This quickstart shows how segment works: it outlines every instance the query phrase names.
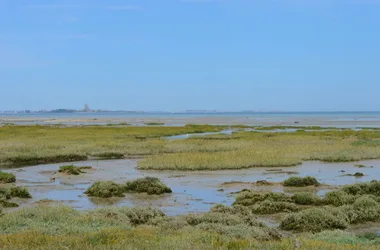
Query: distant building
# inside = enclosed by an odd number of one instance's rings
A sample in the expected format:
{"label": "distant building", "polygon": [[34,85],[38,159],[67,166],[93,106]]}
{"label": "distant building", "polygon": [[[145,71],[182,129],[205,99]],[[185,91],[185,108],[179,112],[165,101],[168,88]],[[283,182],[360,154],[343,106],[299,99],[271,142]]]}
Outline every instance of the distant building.
{"label": "distant building", "polygon": [[86,112],[91,112],[91,110],[87,104],[86,103],[83,111]]}

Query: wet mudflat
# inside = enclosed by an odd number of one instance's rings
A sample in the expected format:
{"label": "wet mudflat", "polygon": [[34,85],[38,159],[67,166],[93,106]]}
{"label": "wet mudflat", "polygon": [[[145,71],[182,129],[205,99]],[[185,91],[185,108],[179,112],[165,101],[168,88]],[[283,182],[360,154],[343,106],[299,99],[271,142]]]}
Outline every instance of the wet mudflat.
{"label": "wet mudflat", "polygon": [[[208,211],[212,205],[217,204],[231,205],[235,199],[233,193],[245,188],[263,191],[268,191],[292,193],[306,190],[302,188],[285,188],[280,183],[290,176],[305,176],[310,175],[316,177],[323,185],[319,187],[308,187],[308,191],[314,191],[321,196],[328,191],[334,189],[338,186],[360,182],[367,182],[380,177],[380,160],[370,160],[346,163],[334,163],[306,162],[296,167],[278,168],[259,168],[236,170],[210,171],[194,171],[190,172],[178,171],[144,171],[137,169],[137,160],[118,160],[94,161],[96,160],[70,163],[79,166],[90,166],[94,168],[79,176],[66,175],[58,172],[59,167],[66,164],[50,164],[6,170],[15,174],[17,178],[17,184],[28,188],[33,198],[23,202],[21,206],[31,206],[43,202],[69,205],[79,210],[86,210],[110,205],[119,206],[148,206],[159,207],[169,215],[175,215]],[[110,180],[120,183],[146,176],[158,177],[173,190],[173,194],[159,195],[133,194],[126,194],[124,198],[114,198],[110,199],[90,198],[83,193],[93,182],[101,180]],[[266,186],[254,185],[255,181],[265,180],[273,184]],[[365,175],[361,177],[350,176],[359,171]],[[358,165],[362,165],[359,169]]]}

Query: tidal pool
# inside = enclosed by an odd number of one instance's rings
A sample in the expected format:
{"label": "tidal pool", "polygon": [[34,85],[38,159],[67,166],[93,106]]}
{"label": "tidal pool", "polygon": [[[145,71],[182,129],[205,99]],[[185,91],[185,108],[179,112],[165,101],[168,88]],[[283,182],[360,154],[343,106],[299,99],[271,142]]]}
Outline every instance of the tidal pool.
{"label": "tidal pool", "polygon": [[[306,162],[296,167],[278,168],[256,168],[237,170],[203,171],[186,172],[182,171],[149,171],[137,169],[138,160],[94,160],[88,161],[42,165],[13,169],[3,170],[15,174],[17,178],[17,185],[26,186],[34,198],[21,201],[21,206],[32,206],[44,200],[45,202],[69,205],[79,210],[85,210],[112,205],[117,206],[148,206],[159,207],[169,215],[175,215],[208,211],[215,204],[231,205],[234,201],[234,197],[232,193],[247,188],[265,191],[270,191],[292,193],[306,190],[298,188],[285,188],[279,183],[293,175],[305,176],[310,175],[316,177],[323,185],[317,188],[313,187],[306,188],[322,196],[328,191],[342,185],[370,181],[374,179],[380,179],[380,160],[371,160],[347,163],[338,163]],[[120,183],[146,176],[158,177],[173,190],[172,194],[150,196],[145,194],[126,194],[124,198],[107,199],[89,198],[84,193],[89,186],[96,181],[103,180],[110,180]],[[70,176],[57,173],[60,165],[73,164],[77,166],[92,166],[94,169],[78,176]],[[273,183],[278,183],[271,186],[256,186],[251,183],[260,180],[266,180]],[[360,171],[365,176],[361,177],[346,176]],[[365,165],[360,169],[357,164]]]}

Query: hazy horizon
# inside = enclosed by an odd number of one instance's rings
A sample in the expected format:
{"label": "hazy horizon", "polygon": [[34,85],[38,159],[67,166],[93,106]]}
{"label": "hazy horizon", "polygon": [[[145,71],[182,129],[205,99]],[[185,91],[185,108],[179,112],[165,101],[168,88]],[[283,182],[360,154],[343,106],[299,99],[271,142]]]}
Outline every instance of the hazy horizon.
{"label": "hazy horizon", "polygon": [[282,111],[287,112],[378,111],[380,106],[378,95],[380,88],[380,34],[377,27],[380,22],[380,2],[374,1],[340,0],[271,1],[221,0],[176,0],[164,1],[148,0],[110,1],[90,0],[0,0],[0,21],[6,25],[0,26],[0,110],[49,110],[61,108],[80,109],[87,103],[92,109],[161,111],[214,110],[236,111],[247,110]]}

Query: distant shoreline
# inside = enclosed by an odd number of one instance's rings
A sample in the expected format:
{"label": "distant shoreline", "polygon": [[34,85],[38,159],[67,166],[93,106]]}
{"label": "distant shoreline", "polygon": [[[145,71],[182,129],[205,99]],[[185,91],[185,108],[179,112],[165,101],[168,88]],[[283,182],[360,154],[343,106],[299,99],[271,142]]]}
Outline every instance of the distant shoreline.
{"label": "distant shoreline", "polygon": [[33,124],[55,124],[78,125],[102,125],[122,123],[137,125],[147,123],[163,123],[167,125],[204,124],[223,125],[235,125],[240,124],[254,126],[321,126],[354,128],[359,127],[380,127],[380,112],[361,112],[358,111],[354,112],[227,112],[205,113],[165,113],[147,112],[141,113],[119,112],[86,112],[64,113],[38,113],[16,114],[0,114],[0,124],[8,123],[12,123],[24,125]]}

